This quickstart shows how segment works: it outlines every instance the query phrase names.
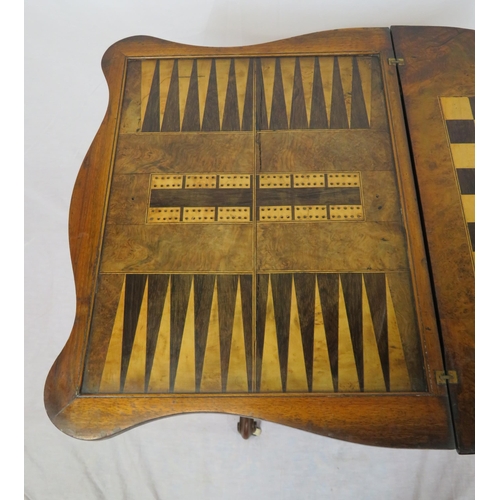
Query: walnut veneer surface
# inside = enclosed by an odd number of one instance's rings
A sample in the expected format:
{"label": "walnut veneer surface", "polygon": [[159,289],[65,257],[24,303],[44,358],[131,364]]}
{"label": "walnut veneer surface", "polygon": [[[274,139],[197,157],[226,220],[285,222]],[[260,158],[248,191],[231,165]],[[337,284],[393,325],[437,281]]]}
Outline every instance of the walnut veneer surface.
{"label": "walnut veneer surface", "polygon": [[[420,214],[400,93],[398,70],[414,65],[411,42],[401,43],[405,66],[395,66],[391,34],[389,29],[359,29],[324,32],[251,47],[213,48],[187,46],[148,37],[133,37],[114,44],[103,57],[103,69],[111,92],[108,111],[76,180],[70,212],[70,246],[77,290],[77,311],[73,333],[47,378],[45,397],[48,414],[61,431],[84,440],[106,437],[152,419],[187,412],[224,412],[265,419],[337,438],[383,446],[434,448],[455,448],[452,415],[470,438],[470,418],[462,408],[451,412],[447,386],[437,383],[436,372],[445,371],[440,336],[444,309],[435,310],[446,290],[430,280],[426,249],[437,274],[444,263]],[[442,94],[439,102],[444,114],[431,125],[448,131],[437,146],[444,156],[451,148],[454,164],[443,175],[455,179],[449,199],[463,211],[449,216],[466,222],[461,231],[469,237],[467,249],[452,249],[470,256],[473,243],[473,178],[469,134],[474,111],[471,90],[463,88],[458,96]],[[431,41],[452,31],[444,28],[414,28],[411,32]],[[416,178],[423,203],[438,180],[421,178]],[[464,358],[444,332],[444,349],[453,351],[447,359]],[[473,451],[469,438],[459,441],[459,452]],[[406,42],[406,26],[392,31]],[[461,362],[446,362],[446,370],[457,370]],[[418,163],[419,145],[409,144]],[[431,202],[423,210],[443,212]],[[455,30],[460,38],[473,32]]]}

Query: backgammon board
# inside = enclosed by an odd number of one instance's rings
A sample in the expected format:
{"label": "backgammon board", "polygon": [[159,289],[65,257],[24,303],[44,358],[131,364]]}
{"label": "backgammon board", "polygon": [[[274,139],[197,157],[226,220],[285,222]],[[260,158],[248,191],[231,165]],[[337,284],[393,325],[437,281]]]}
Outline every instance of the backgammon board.
{"label": "backgammon board", "polygon": [[[459,384],[471,375],[462,373],[460,351],[446,367],[446,350],[457,351],[441,321],[449,296],[437,276],[450,263],[440,256],[441,248],[425,218],[441,217],[441,225],[451,221],[461,243],[447,246],[473,271],[474,233],[474,116],[473,79],[464,78],[460,95],[452,88],[431,98],[439,113],[431,125],[441,128],[440,154],[448,155],[444,171],[420,183],[419,144],[412,144],[411,104],[404,110],[400,96],[402,69],[418,63],[418,55],[395,57],[391,39],[417,33],[432,42],[448,37],[444,47],[459,43],[470,44],[472,32],[463,29],[403,28],[330,31],[257,46],[234,48],[191,47],[148,37],[133,37],[114,44],[103,57],[103,69],[111,91],[107,114],[77,177],[70,212],[70,244],[77,291],[77,314],[71,337],[48,376],[45,397],[49,417],[65,433],[83,439],[101,439],[157,417],[192,412],[223,412],[268,420],[337,438],[383,446],[457,449],[461,452],[472,452],[470,417],[448,392],[457,371]],[[444,197],[451,207],[433,206],[432,187],[446,181],[454,182]],[[454,436],[452,419],[462,419],[465,429]],[[473,285],[464,291],[473,307]],[[417,137],[428,125],[415,123]]]}

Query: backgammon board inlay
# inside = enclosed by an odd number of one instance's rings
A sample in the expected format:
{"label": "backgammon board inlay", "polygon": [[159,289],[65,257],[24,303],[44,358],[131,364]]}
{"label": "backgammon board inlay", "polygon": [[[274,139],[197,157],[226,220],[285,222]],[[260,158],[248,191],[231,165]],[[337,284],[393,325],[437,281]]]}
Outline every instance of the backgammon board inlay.
{"label": "backgammon board inlay", "polygon": [[154,419],[187,413],[206,412],[243,416],[238,429],[246,439],[259,419],[362,444],[397,447],[456,448],[463,453],[473,452],[474,391],[474,141],[473,32],[451,28],[396,27],[329,31],[249,47],[195,47],[138,35],[115,43],[105,54],[101,65],[111,92],[107,113],[78,174],[71,203],[69,233],[77,300],[75,323],[68,341],[50,371],[45,388],[45,404],[50,418],[61,431],[81,439],[101,439]]}
{"label": "backgammon board inlay", "polygon": [[[129,60],[128,65],[102,258],[83,383],[83,393],[303,392],[425,391],[422,355],[395,166],[393,161],[379,58],[371,56],[324,56],[312,57]],[[347,157],[343,156],[341,143],[352,140],[359,146]],[[228,149],[237,149],[237,156],[226,155]]]}
{"label": "backgammon board inlay", "polygon": [[255,111],[252,103],[257,99],[257,125],[260,130],[369,128],[371,115],[372,71],[372,57],[342,57],[325,56],[311,57],[258,58],[254,60],[245,58],[145,60],[129,61],[127,87],[133,100],[125,115],[126,119],[122,123],[122,131],[133,132],[144,132],[251,131],[254,126]]}
{"label": "backgammon board inlay", "polygon": [[[90,353],[86,389],[90,392],[208,392],[324,391],[404,391],[421,389],[419,366],[410,360],[416,337],[411,325],[406,324],[402,313],[411,306],[401,292],[408,285],[406,276],[397,273],[303,274],[257,274],[257,309],[255,347],[252,332],[252,275],[141,275],[106,275],[102,278],[95,318],[95,352]],[[106,352],[97,349],[99,345],[108,345]]]}

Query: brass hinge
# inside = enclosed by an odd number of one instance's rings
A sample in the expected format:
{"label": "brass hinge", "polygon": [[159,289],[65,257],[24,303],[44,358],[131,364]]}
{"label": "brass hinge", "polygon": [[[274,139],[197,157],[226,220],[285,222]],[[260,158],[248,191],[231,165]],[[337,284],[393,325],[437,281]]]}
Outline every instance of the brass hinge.
{"label": "brass hinge", "polygon": [[450,384],[458,384],[458,378],[457,373],[455,370],[451,370],[447,372],[443,371],[436,371],[436,376],[437,384],[440,385],[445,385],[447,381]]}
{"label": "brass hinge", "polygon": [[402,58],[388,58],[388,61],[389,65],[404,65],[405,63],[404,59]]}

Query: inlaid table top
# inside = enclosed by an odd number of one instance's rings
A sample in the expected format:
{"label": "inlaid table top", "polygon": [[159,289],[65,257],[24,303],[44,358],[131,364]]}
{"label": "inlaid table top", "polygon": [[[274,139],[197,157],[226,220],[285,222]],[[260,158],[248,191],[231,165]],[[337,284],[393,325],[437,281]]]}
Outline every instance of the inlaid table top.
{"label": "inlaid table top", "polygon": [[[85,439],[105,437],[151,419],[186,412],[226,412],[271,420],[322,434],[376,445],[444,448],[455,447],[447,386],[434,375],[445,371],[425,247],[426,241],[416,194],[390,31],[381,29],[326,32],[258,46],[234,48],[190,47],[147,37],[131,37],[112,46],[102,60],[110,91],[108,112],[78,176],[71,206],[70,235],[78,302],[77,315],[71,338],[49,374],[46,389],[46,407],[54,423],[68,434]],[[464,212],[468,256],[473,255],[473,151],[468,147],[474,126],[473,93],[439,97],[453,162],[456,195]]]}

